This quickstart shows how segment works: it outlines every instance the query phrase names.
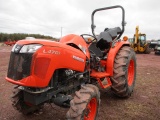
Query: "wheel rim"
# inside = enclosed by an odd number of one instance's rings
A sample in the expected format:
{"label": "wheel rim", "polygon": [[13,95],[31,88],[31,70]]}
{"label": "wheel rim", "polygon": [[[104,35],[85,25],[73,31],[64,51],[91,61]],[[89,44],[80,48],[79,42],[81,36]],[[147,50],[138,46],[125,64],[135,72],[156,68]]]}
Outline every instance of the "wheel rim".
{"label": "wheel rim", "polygon": [[135,73],[134,68],[134,61],[132,60],[131,59],[128,67],[128,85],[131,86],[134,80],[134,71]]}
{"label": "wheel rim", "polygon": [[96,116],[97,106],[97,99],[96,98],[92,98],[90,102],[88,104],[86,108],[84,116],[84,120],[94,120],[95,116]]}

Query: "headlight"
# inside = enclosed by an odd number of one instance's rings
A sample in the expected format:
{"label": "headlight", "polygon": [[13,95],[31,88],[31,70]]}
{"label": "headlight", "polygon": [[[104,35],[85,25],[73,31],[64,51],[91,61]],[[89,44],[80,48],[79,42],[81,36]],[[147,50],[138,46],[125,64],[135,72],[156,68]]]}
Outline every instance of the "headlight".
{"label": "headlight", "polygon": [[11,51],[17,53],[19,53],[20,49],[24,46],[22,45],[15,44],[12,49]]}
{"label": "headlight", "polygon": [[19,53],[33,53],[37,51],[41,46],[42,48],[42,45],[40,44],[32,44],[28,45],[24,45],[20,50]]}

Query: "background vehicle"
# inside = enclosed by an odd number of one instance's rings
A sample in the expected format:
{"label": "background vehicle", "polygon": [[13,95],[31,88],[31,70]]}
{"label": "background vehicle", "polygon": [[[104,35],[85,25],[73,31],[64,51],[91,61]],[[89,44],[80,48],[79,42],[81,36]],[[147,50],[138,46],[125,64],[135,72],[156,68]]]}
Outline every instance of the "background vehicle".
{"label": "background vehicle", "polygon": [[157,44],[155,47],[155,54],[160,54],[160,39],[159,41],[158,39]]}
{"label": "background vehicle", "polygon": [[4,45],[10,46],[14,45],[16,42],[17,41],[13,41],[9,40],[3,43],[6,44]]}
{"label": "background vehicle", "polygon": [[[94,10],[91,17],[92,19],[92,23],[91,27],[93,35],[83,34],[81,36],[72,34],[62,37],[59,42],[39,40],[21,40],[16,43],[12,50],[6,80],[12,83],[17,85],[14,89],[12,98],[13,106],[22,113],[27,114],[39,109],[43,106],[44,103],[53,103],[59,106],[64,107],[70,107],[66,115],[66,119],[74,119],[78,120],[83,119],[88,120],[92,120],[96,119],[100,102],[100,93],[97,84],[103,89],[110,87],[114,94],[120,97],[124,98],[129,97],[133,91],[135,83],[136,75],[136,62],[135,53],[127,40],[124,36],[124,40],[120,40],[120,38],[124,32],[125,20],[124,18],[125,14],[123,7],[119,6],[112,6]],[[118,27],[107,29],[99,34],[96,38],[94,31],[95,27],[94,20],[94,13],[105,10],[111,9],[113,8],[120,8],[122,11],[122,29]],[[85,36],[92,37],[91,41],[85,41]]]}
{"label": "background vehicle", "polygon": [[155,50],[155,48],[157,44],[158,40],[151,40],[149,44],[151,45],[149,45],[150,49]]}
{"label": "background vehicle", "polygon": [[136,26],[135,34],[134,35],[133,42],[131,42],[131,46],[134,50],[135,52],[140,53],[144,53],[149,54],[151,51],[149,47],[149,43],[147,43],[146,38],[146,34],[139,33],[139,26]]}

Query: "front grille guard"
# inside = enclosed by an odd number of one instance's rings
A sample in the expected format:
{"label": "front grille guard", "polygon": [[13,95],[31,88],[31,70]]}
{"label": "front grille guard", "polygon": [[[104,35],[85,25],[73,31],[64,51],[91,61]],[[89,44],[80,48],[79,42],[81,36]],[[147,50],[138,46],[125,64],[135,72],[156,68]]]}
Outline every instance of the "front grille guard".
{"label": "front grille guard", "polygon": [[7,77],[12,79],[16,81],[19,80],[20,80],[30,75],[31,69],[32,57],[33,53],[17,53],[19,54],[12,52],[11,52],[9,64]]}

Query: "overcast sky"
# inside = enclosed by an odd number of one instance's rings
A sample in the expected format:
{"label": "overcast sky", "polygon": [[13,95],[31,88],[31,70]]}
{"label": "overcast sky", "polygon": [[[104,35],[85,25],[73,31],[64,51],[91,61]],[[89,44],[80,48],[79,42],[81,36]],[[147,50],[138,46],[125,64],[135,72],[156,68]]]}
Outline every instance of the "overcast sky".
{"label": "overcast sky", "polygon": [[[141,33],[146,33],[148,40],[153,39],[160,39],[160,0],[0,0],[0,32],[9,33],[30,33],[48,35],[55,37],[61,37],[61,29],[62,31],[62,36],[72,33],[77,34],[85,34],[83,33],[91,34],[91,15],[92,11],[98,8],[106,7],[116,5],[120,5],[124,7],[125,11],[125,20],[127,23],[124,34],[131,38],[135,32],[135,28],[138,24]],[[114,27],[121,26],[121,12],[120,8],[115,10],[111,10],[103,12],[96,13],[95,17],[96,31],[97,34],[102,31],[107,27],[110,28]]]}

